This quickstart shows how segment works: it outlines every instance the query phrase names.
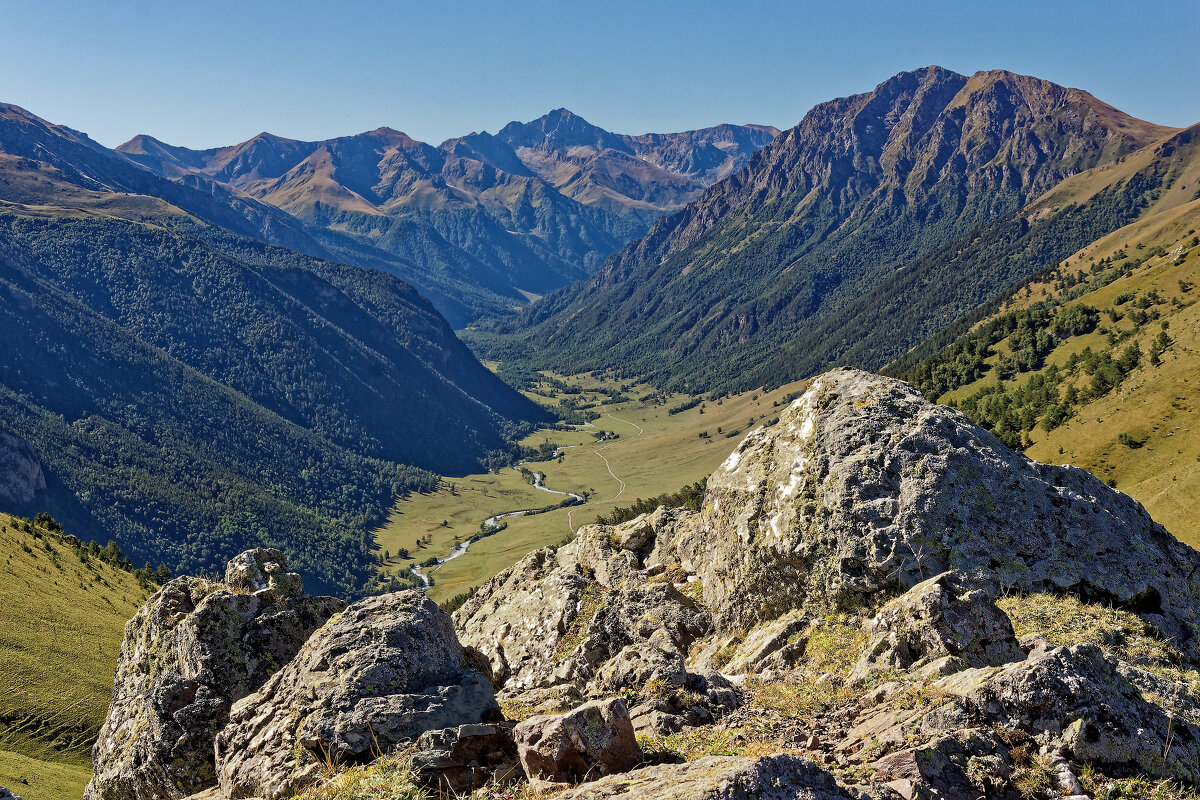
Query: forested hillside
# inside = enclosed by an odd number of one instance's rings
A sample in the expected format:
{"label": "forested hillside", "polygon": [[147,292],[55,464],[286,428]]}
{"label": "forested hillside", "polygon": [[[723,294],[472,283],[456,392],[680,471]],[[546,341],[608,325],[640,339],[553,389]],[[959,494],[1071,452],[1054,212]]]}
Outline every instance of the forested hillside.
{"label": "forested hillside", "polygon": [[[284,548],[317,590],[349,594],[363,590],[373,570],[371,528],[380,523],[397,494],[436,486],[434,472],[470,471],[509,460],[517,451],[513,439],[546,413],[496,378],[475,359],[425,298],[390,274],[305,256],[219,226],[219,215],[199,216],[212,198],[185,183],[157,178],[73,133],[9,110],[0,127],[0,279],[0,423],[8,440],[29,448],[41,465],[45,487],[16,498],[8,510],[31,515],[46,510],[88,539],[116,539],[131,557],[194,573],[218,569],[232,554],[260,543]],[[247,209],[264,208],[264,224],[287,216],[248,199]]]}

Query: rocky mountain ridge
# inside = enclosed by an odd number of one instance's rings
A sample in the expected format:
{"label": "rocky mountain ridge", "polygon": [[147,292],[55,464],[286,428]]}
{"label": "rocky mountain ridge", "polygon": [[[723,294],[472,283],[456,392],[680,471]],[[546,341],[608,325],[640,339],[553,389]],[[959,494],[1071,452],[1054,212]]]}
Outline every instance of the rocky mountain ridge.
{"label": "rocky mountain ridge", "polygon": [[[139,754],[169,741],[211,764],[209,797],[332,797],[356,781],[399,796],[425,785],[487,798],[491,782],[529,781],[528,793],[573,798],[854,798],[858,800],[1088,797],[1200,780],[1200,695],[1196,694],[1200,554],[1174,541],[1137,504],[1081,471],[1043,466],[1009,450],[954,410],[932,405],[906,384],[849,369],[823,375],[770,426],[754,430],[712,479],[701,512],[665,508],[617,526],[586,526],[564,547],[540,549],[487,584],[449,618],[415,591],[367,599],[335,615],[252,692],[240,692],[213,749],[157,733],[143,705],[114,701],[109,729],[136,731],[132,740],[108,737],[96,748],[97,776],[88,797],[138,798],[140,789],[113,779],[110,741]],[[281,602],[299,588],[276,553],[258,552],[232,563],[221,602]],[[158,676],[175,675],[186,651],[162,650],[152,628],[132,625],[114,695],[153,696],[135,663],[153,653],[166,653]],[[171,622],[182,630],[208,630],[219,654],[228,634],[200,623],[207,600]],[[189,578],[166,585],[139,616],[149,619]],[[343,766],[320,776],[321,752]],[[168,702],[154,714],[188,719]],[[229,662],[239,671],[264,662],[239,658]]]}
{"label": "rocky mountain ridge", "polygon": [[[1137,217],[1142,194],[1117,210],[1111,198],[1030,221],[1019,210],[1068,177],[1115,161],[1173,134],[1176,130],[1133,119],[1080,90],[996,69],[968,77],[935,66],[899,74],[865,93],[820,104],[735,172],[615,254],[589,279],[549,296],[512,320],[474,337],[478,348],[500,359],[524,359],[539,367],[607,368],[644,376],[677,390],[740,391],[807,377],[840,362],[875,369],[1001,291],[1090,241]],[[953,279],[938,272],[958,260]]]}

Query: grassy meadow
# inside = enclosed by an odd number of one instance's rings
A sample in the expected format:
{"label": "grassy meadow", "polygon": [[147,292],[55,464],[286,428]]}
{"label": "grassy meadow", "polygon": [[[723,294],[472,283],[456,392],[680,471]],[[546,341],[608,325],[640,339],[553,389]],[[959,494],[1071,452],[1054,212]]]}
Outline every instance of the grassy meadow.
{"label": "grassy meadow", "polygon": [[33,535],[10,516],[0,514],[0,606],[4,611],[4,624],[0,626],[0,767],[0,783],[29,800],[78,800],[91,773],[90,748],[106,714],[125,624],[148,596],[132,575],[92,557],[85,562],[54,534]]}

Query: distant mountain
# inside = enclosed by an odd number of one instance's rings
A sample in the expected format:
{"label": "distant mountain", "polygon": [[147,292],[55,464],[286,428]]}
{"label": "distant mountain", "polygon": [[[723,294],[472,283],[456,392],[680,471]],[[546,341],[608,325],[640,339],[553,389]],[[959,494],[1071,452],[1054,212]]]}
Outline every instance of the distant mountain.
{"label": "distant mountain", "polygon": [[194,172],[175,180],[159,177],[80,135],[8,106],[0,116],[0,357],[0,426],[5,437],[29,445],[41,464],[45,487],[9,508],[20,513],[49,511],[81,535],[101,540],[114,537],[131,557],[193,571],[217,568],[232,552],[257,543],[284,547],[322,589],[347,593],[362,589],[371,571],[369,529],[380,522],[398,492],[431,486],[437,479],[426,470],[468,472],[512,447],[513,434],[546,414],[482,367],[425,298],[393,275],[313,257],[261,241],[294,236],[307,247],[322,249],[295,217]]}
{"label": "distant mountain", "polygon": [[969,78],[936,66],[891,77],[871,92],[817,105],[802,121],[684,209],[655,223],[647,235],[622,249],[592,278],[551,295],[500,329],[501,336],[477,334],[478,347],[501,358],[529,358],[538,366],[579,369],[611,369],[650,377],[672,388],[725,391],[779,384],[810,375],[836,362],[877,368],[996,293],[1131,218],[1132,208],[1063,209],[1037,220],[1025,220],[1019,209],[1066,177],[1118,159],[1174,131],[1123,114],[1082,91],[1003,71],[981,72]]}
{"label": "distant mountain", "polygon": [[[318,142],[300,142],[264,133],[238,145],[201,151],[171,146],[143,134],[116,149],[125,156],[165,177],[201,176],[288,213],[339,257],[361,265],[360,257],[345,246],[345,239],[381,260],[400,259],[392,271],[415,284],[457,325],[483,313],[500,313],[592,273],[612,251],[646,230],[657,217],[686,203],[774,138],[774,128],[726,125],[686,133],[630,137],[609,133],[562,109],[528,124],[512,123],[497,135],[475,133],[432,146],[389,128]],[[472,287],[465,298],[453,281]]]}

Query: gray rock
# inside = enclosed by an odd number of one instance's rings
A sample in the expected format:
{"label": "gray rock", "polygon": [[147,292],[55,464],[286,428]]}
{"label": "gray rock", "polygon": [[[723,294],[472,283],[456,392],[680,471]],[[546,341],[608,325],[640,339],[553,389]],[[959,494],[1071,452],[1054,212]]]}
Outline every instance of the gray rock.
{"label": "gray rock", "polygon": [[489,783],[507,784],[522,778],[523,774],[511,724],[472,724],[447,729],[425,732],[418,739],[411,761],[423,785],[443,794],[464,795]]}
{"label": "gray rock", "polygon": [[0,800],[22,800],[22,798],[18,795],[13,794],[7,787],[0,786]]}
{"label": "gray rock", "polygon": [[127,626],[115,677],[112,703],[92,753],[94,774],[84,793],[89,800],[158,800],[182,797],[216,784],[213,739],[228,721],[232,704],[259,688],[272,674],[289,662],[311,634],[346,604],[336,598],[300,596],[278,597],[269,592],[250,594],[232,591],[224,585],[193,578],[178,578],[167,583],[147,601]]}
{"label": "gray rock", "polygon": [[646,767],[627,774],[603,778],[556,795],[556,800],[746,800],[849,800],[855,796],[838,786],[833,776],[809,760],[793,755],[778,754],[761,758],[707,757],[683,764]]}
{"label": "gray rock", "polygon": [[703,520],[694,536],[672,543],[679,561],[694,564],[719,631],[738,634],[797,608],[851,608],[867,604],[878,592],[904,589],[951,569],[968,576],[985,575],[1005,586],[1024,591],[1065,591],[1134,609],[1196,662],[1200,661],[1200,554],[1176,540],[1136,502],[1079,468],[1041,465],[1010,449],[955,410],[930,403],[908,384],[852,369],[838,369],[817,378],[807,392],[781,413],[778,425],[753,430],[708,481]]}
{"label": "gray rock", "polygon": [[8,431],[0,429],[0,501],[7,504],[16,503],[27,503],[33,501],[37,492],[46,489],[46,482],[41,463],[31,445],[23,439]]}
{"label": "gray rock", "polygon": [[962,667],[995,666],[1024,659],[1025,655],[1017,642],[1010,619],[994,602],[986,591],[966,588],[949,573],[920,583],[900,597],[886,604],[867,625],[871,637],[850,678],[855,679],[865,678],[871,671],[915,670],[950,655]]}
{"label": "gray rock", "polygon": [[321,761],[329,759],[342,764],[363,763],[401,743],[411,743],[427,731],[501,719],[488,677],[467,668],[449,616],[420,591],[406,591],[362,600],[346,609],[313,635],[292,661],[256,692],[233,705],[229,723],[215,741],[220,788],[230,797],[262,797],[271,800],[292,794],[313,780]]}
{"label": "gray rock", "polygon": [[645,760],[637,741],[627,709],[620,699],[588,702],[564,715],[536,716],[517,724],[514,733],[522,765],[529,780],[557,783],[577,783],[629,771]]}
{"label": "gray rock", "polygon": [[[490,660],[498,686],[509,696],[535,689],[571,684],[583,691],[598,669],[628,646],[654,647],[666,652],[686,654],[692,642],[712,629],[708,612],[693,599],[682,594],[663,574],[649,576],[642,557],[650,543],[645,537],[648,515],[621,526],[585,526],[568,546],[538,550],[487,583],[455,613],[455,623],[463,643],[479,650]],[[636,551],[621,547],[623,541],[637,547]],[[661,514],[657,524],[667,524]]]}

